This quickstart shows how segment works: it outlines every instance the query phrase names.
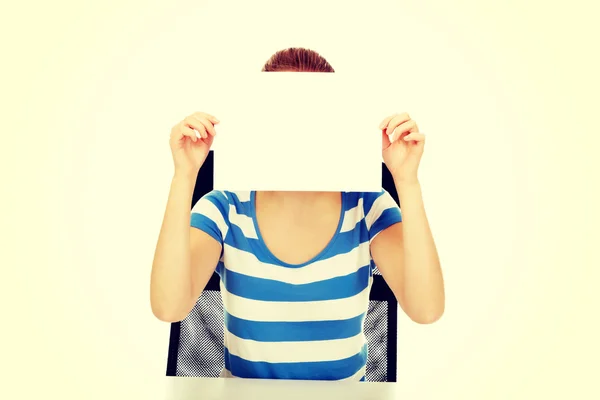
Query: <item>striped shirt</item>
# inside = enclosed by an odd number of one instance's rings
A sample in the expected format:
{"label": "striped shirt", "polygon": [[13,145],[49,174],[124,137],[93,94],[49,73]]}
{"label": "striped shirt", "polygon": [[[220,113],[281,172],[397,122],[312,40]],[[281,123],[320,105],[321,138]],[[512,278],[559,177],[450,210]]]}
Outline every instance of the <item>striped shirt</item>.
{"label": "striped shirt", "polygon": [[363,330],[375,265],[371,257],[370,244],[374,237],[389,226],[402,220],[399,208],[389,193],[384,190],[377,193],[342,192],[342,211],[336,233],[324,250],[310,261],[299,265],[286,264],[275,257],[265,245],[257,225],[254,204],[255,192],[212,191],[200,199],[192,208],[191,225],[209,234],[222,245],[221,257],[216,269],[219,276],[224,313],[225,368],[220,376],[227,377],[313,380],[351,380],[364,381],[367,356],[367,342]]}

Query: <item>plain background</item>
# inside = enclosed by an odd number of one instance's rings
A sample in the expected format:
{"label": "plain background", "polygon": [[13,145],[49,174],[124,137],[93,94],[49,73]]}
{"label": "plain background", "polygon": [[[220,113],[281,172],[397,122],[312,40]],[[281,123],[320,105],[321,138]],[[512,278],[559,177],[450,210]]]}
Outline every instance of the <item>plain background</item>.
{"label": "plain background", "polygon": [[339,70],[370,75],[374,85],[388,86],[400,99],[391,109],[410,112],[429,137],[420,173],[427,210],[443,262],[447,291],[447,310],[442,320],[431,326],[417,326],[402,316],[399,328],[399,380],[405,398],[483,399],[598,398],[596,385],[598,352],[598,299],[597,214],[598,75],[596,5],[591,1],[372,1],[368,2],[194,1],[124,1],[80,2],[63,0],[54,2],[24,1],[2,5],[0,29],[2,40],[2,214],[2,361],[0,365],[2,398],[162,398],[169,326],[154,319],[149,308],[149,274],[172,171],[167,139],[171,125],[203,105],[201,68],[214,68],[224,74],[259,68],[274,51],[291,46],[315,48]]}

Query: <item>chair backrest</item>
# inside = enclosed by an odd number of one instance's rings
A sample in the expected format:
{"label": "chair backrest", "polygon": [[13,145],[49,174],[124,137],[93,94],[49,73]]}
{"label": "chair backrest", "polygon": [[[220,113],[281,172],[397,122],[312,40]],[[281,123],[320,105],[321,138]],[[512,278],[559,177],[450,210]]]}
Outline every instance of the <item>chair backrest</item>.
{"label": "chair backrest", "polygon": [[[171,323],[170,339],[167,366],[167,376],[185,376],[218,377],[224,365],[224,316],[219,284],[219,277],[215,272],[189,315],[183,321]],[[368,311],[365,320],[365,335],[368,341],[368,358],[366,368],[366,380],[377,382],[396,382],[397,360],[397,324],[398,310],[396,298],[377,269],[374,273]],[[204,195],[213,189],[213,174],[214,156],[212,150],[199,172],[192,201],[192,206]],[[398,202],[398,198],[392,177],[387,168],[382,163],[383,173],[382,187]]]}

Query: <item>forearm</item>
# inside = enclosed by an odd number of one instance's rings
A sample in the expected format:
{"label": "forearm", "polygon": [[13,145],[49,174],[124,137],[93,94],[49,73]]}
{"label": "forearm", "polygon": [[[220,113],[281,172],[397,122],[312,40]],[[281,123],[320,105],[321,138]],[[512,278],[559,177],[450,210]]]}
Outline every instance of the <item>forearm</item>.
{"label": "forearm", "polygon": [[409,182],[396,181],[396,185],[402,211],[403,243],[403,291],[406,305],[411,309],[410,313],[428,322],[435,320],[443,313],[445,301],[443,277],[435,244],[425,211],[420,183],[416,180]]}
{"label": "forearm", "polygon": [[151,276],[151,304],[154,314],[161,319],[171,319],[173,314],[177,314],[180,308],[187,306],[192,296],[191,291],[191,271],[190,226],[191,204],[195,183],[195,179],[190,176],[175,175],[172,181],[165,213],[155,252]]}

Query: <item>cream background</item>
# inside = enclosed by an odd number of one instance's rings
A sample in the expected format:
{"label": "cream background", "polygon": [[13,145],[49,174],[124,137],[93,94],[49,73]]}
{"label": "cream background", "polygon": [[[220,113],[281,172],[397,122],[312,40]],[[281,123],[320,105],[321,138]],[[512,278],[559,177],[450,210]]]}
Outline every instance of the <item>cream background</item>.
{"label": "cream background", "polygon": [[172,170],[166,139],[171,125],[190,111],[203,108],[201,66],[227,72],[234,68],[259,68],[274,51],[294,45],[316,48],[339,70],[371,70],[374,85],[388,85],[400,95],[389,111],[408,110],[429,136],[421,177],[428,213],[443,262],[447,288],[447,313],[433,326],[418,326],[400,319],[399,378],[406,398],[482,399],[597,398],[598,344],[598,257],[592,246],[598,220],[597,170],[598,103],[597,8],[594,2],[445,1],[361,2],[264,2],[121,1],[81,2],[62,0],[54,2],[26,1],[3,4],[0,19],[2,54],[2,278],[1,398],[162,398],[169,328],[151,316],[148,293],[150,267]]}

